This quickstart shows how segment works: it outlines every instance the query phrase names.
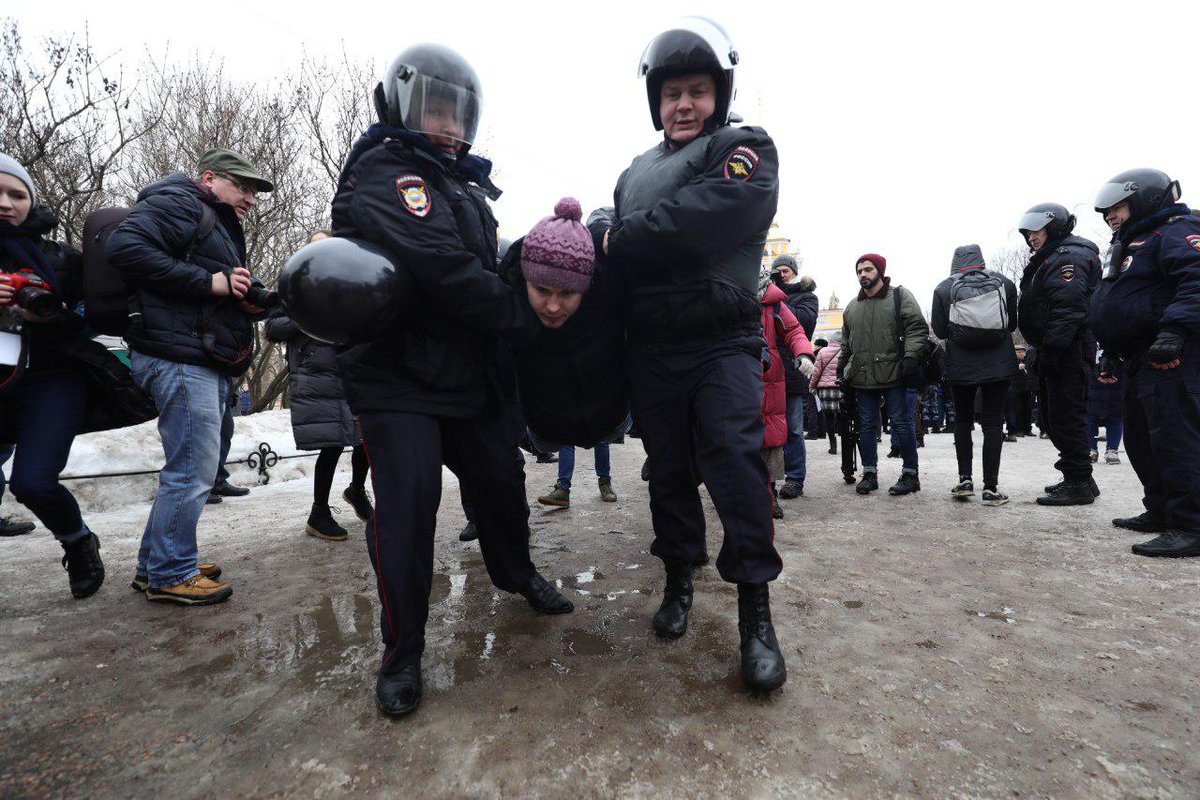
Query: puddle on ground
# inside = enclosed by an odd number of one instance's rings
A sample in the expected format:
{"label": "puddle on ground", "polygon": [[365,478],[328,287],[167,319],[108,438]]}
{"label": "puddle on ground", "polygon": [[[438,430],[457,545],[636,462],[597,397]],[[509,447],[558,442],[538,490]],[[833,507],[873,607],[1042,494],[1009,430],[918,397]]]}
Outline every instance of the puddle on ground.
{"label": "puddle on ground", "polygon": [[999,611],[980,611],[969,609],[963,609],[964,613],[970,616],[995,620],[1004,622],[1011,625],[1018,624],[1014,616],[1015,612],[1013,608],[1004,607]]}
{"label": "puddle on ground", "polygon": [[584,629],[573,629],[562,632],[561,640],[565,654],[569,656],[594,656],[611,654],[616,649],[605,637]]}

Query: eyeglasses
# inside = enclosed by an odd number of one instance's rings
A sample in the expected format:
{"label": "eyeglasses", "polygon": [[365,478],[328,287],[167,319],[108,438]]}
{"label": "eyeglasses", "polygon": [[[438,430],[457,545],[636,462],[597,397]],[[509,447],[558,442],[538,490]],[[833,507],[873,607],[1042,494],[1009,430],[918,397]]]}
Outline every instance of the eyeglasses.
{"label": "eyeglasses", "polygon": [[248,185],[242,181],[228,174],[219,173],[217,174],[235,187],[242,194],[252,198],[258,194],[257,188]]}

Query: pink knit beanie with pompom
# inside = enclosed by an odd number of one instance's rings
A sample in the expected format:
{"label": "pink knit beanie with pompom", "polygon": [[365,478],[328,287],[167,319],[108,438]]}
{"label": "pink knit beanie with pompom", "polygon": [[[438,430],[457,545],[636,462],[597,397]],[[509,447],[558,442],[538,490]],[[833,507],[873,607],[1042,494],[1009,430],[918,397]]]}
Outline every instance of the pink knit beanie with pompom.
{"label": "pink knit beanie with pompom", "polygon": [[581,204],[573,197],[564,197],[556,204],[553,216],[541,219],[524,238],[521,251],[521,264],[524,277],[529,282],[548,287],[584,292],[589,288],[595,260],[592,236],[581,222],[582,213]]}

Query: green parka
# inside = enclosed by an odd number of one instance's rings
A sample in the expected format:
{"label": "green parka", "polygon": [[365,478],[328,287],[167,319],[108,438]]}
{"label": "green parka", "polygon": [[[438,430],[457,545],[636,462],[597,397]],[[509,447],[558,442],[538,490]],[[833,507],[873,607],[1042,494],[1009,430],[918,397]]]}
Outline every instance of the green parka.
{"label": "green parka", "polygon": [[[846,307],[843,317],[843,337],[839,360],[839,370],[848,384],[857,389],[882,389],[902,384],[901,362],[904,357],[918,358],[928,336],[928,325],[914,296],[904,286],[890,286],[890,278],[883,277],[884,286],[874,297],[868,297],[862,290]],[[900,319],[905,339],[901,353],[896,329],[895,292],[901,297]]]}

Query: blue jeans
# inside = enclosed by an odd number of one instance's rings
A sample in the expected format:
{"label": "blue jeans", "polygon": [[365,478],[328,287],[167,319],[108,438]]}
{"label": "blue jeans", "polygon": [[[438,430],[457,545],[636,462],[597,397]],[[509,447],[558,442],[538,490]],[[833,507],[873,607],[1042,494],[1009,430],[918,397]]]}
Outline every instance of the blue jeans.
{"label": "blue jeans", "polygon": [[806,476],[806,454],[804,420],[807,395],[787,395],[786,406],[786,414],[788,434],[784,447],[785,477],[803,484]]}
{"label": "blue jeans", "polygon": [[901,451],[904,471],[918,472],[918,461],[915,432],[907,390],[903,385],[884,389],[856,389],[856,396],[860,427],[859,450],[864,472],[877,470],[878,457],[876,436],[880,425],[880,405],[881,397],[886,403],[894,441]]}
{"label": "blue jeans", "polygon": [[[71,371],[27,372],[3,398],[4,412],[19,421],[16,430],[16,451],[8,483],[15,498],[32,511],[60,542],[70,542],[88,535],[75,498],[58,479],[67,462],[73,441],[84,421],[89,401],[89,381],[80,373]],[[0,473],[0,495],[3,491],[4,479]]]}
{"label": "blue jeans", "polygon": [[[908,388],[906,391],[906,398],[910,412],[910,417],[915,423],[916,417],[916,412],[920,398],[919,391],[915,389]],[[900,447],[897,428],[892,424],[890,436],[891,444],[896,447]]]}
{"label": "blue jeans", "polygon": [[[234,423],[233,404],[229,402],[230,394],[226,394],[226,401],[221,423],[221,443],[215,485],[220,485],[227,482],[230,474],[224,465],[228,458],[235,426]],[[228,385],[232,388],[232,379]]]}
{"label": "blue jeans", "polygon": [[[558,467],[558,482],[566,489],[570,490],[575,462],[575,446],[564,446],[558,452],[559,456]],[[598,478],[605,479],[611,478],[610,453],[610,446],[608,442],[601,442],[594,447],[594,458],[595,470]]]}
{"label": "blue jeans", "polygon": [[197,575],[197,524],[216,477],[221,444],[221,424],[228,393],[228,379],[212,368],[174,362],[130,351],[133,377],[144,390],[151,394],[159,410],[158,427],[165,457],[158,490],[143,536],[138,556],[137,571],[148,575],[151,587],[172,586]]}
{"label": "blue jeans", "polygon": [[1100,423],[1103,418],[1106,436],[1106,449],[1114,451],[1119,450],[1123,432],[1123,418],[1119,415],[1112,415],[1104,418],[1091,414],[1087,414],[1087,421],[1091,444],[1091,450],[1096,451]]}

